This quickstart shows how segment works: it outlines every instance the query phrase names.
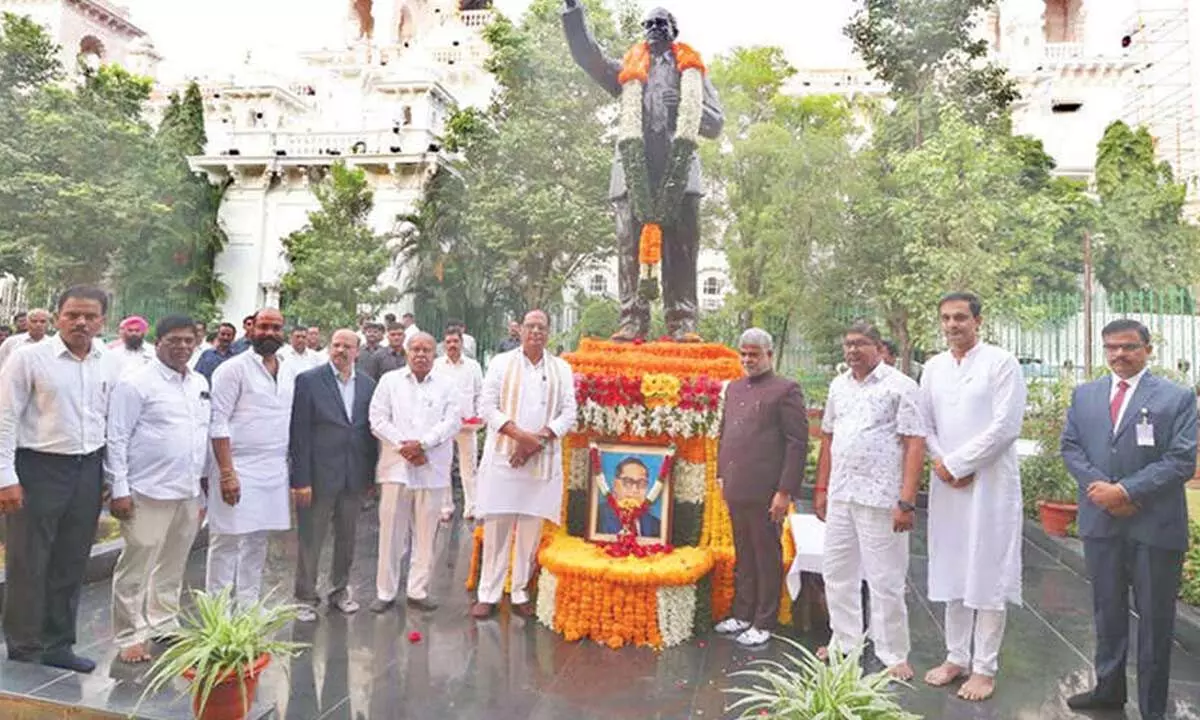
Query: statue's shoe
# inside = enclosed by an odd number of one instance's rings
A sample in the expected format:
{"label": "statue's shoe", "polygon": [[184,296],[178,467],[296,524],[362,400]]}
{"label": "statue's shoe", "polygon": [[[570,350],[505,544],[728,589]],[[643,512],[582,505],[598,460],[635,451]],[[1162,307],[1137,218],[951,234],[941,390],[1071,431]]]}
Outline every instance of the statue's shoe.
{"label": "statue's shoe", "polygon": [[610,340],[617,342],[632,342],[640,338],[644,338],[633,328],[627,327],[623,327],[610,337]]}
{"label": "statue's shoe", "polygon": [[676,332],[671,335],[673,341],[681,343],[702,343],[703,339],[699,334],[693,331],[688,331],[686,332]]}

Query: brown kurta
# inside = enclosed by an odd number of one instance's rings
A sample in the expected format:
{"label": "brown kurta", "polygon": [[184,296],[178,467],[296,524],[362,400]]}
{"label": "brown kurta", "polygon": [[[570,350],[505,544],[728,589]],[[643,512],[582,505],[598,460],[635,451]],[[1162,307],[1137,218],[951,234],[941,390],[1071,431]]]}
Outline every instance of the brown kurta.
{"label": "brown kurta", "polygon": [[724,496],[729,504],[762,503],[766,508],[777,490],[795,497],[800,489],[805,468],[808,438],[806,409],[800,386],[793,381],[769,373],[755,378],[744,378],[731,382],[727,388],[724,413],[721,424],[718,464],[718,476],[724,481]]}
{"label": "brown kurta", "polygon": [[717,474],[724,482],[724,495],[729,508],[736,556],[733,616],[761,630],[770,631],[775,627],[783,578],[781,527],[770,520],[768,512],[773,495],[779,490],[795,497],[803,480],[808,438],[806,412],[801,389],[795,382],[770,374],[733,381],[727,388],[725,410],[722,420]]}

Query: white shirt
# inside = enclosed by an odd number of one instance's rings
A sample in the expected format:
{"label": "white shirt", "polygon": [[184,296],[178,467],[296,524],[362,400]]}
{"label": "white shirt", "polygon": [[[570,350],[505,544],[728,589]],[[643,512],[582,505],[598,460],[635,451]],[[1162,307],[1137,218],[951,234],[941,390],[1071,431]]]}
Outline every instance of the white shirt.
{"label": "white shirt", "polygon": [[152,362],[156,360],[156,354],[153,346],[144,342],[138,350],[130,350],[122,342],[112,345],[108,350],[114,357],[120,368],[119,373],[122,378],[142,369]]}
{"label": "white shirt", "polygon": [[287,363],[281,359],[276,379],[265,367],[262,357],[251,348],[223,362],[214,372],[212,379],[212,413],[210,432],[211,438],[229,438],[234,468],[241,484],[241,500],[237,506],[228,506],[217,491],[209,495],[209,518],[213,531],[222,534],[240,534],[268,530],[285,530],[290,528],[290,497],[287,465],[290,421],[295,376],[285,369]]}
{"label": "white shirt", "polygon": [[1114,435],[1120,426],[1126,411],[1139,383],[1148,370],[1148,365],[1134,376],[1126,380],[1121,380],[1123,379],[1113,373],[1111,381],[1109,403],[1110,407],[1119,390],[1119,383],[1123,381],[1127,383],[1128,387],[1125,394],[1117,415],[1116,421],[1113,425]]}
{"label": "white shirt", "polygon": [[421,332],[415,321],[414,323],[406,328],[404,332],[404,347],[407,348],[408,344],[412,337]]}
{"label": "white shirt", "polygon": [[206,343],[200,343],[194,350],[188,362],[187,367],[190,369],[194,369],[198,361],[206,349],[207,349],[211,346]]}
{"label": "white shirt", "polygon": [[437,358],[434,363],[433,371],[449,381],[452,387],[458,402],[458,412],[461,419],[477,417],[480,397],[483,381],[482,371],[478,362],[466,356],[464,352],[457,364],[445,356]]}
{"label": "white shirt", "polygon": [[[482,515],[515,514],[541,517],[556,523],[560,521],[563,478],[561,440],[574,426],[577,412],[572,370],[566,362],[545,352],[540,362],[532,363],[520,347],[497,356],[490,361],[480,398],[480,416],[489,424],[484,453],[477,470],[477,511]],[[511,468],[507,455],[497,449],[499,431],[509,420],[525,431],[537,432],[547,425],[555,435],[555,440],[549,442],[541,452],[549,454],[550,477],[540,476],[536,469],[540,463],[531,461],[521,468]],[[519,363],[520,383],[519,402],[512,417],[503,412],[501,394],[510,363]],[[552,401],[557,410],[548,421],[546,416],[552,399],[552,376],[557,376],[557,398]]]}
{"label": "white shirt", "polygon": [[1020,433],[1026,402],[1026,385],[1019,364],[1011,352],[980,342],[959,361],[949,352],[940,353],[926,364],[920,382],[930,457],[940,458],[955,479],[974,475],[974,480],[964,488],[954,488],[931,473],[928,523],[928,591],[930,600],[941,602],[960,600],[973,609],[1003,610],[1006,603],[1021,604],[1021,584],[1023,512],[1016,441]]}
{"label": "white shirt", "polygon": [[[448,381],[432,371],[419,382],[409,366],[383,374],[370,403],[369,418],[372,432],[381,442],[378,476],[379,482],[406,484],[409,489],[433,489],[449,487],[453,450],[451,440],[459,429],[461,421],[454,392]],[[404,441],[419,440],[428,462],[419,468],[401,457],[398,448]]]}
{"label": "white shirt", "polygon": [[24,346],[36,344],[51,336],[45,335],[39,340],[35,340],[30,337],[28,332],[13,335],[5,339],[0,346],[0,369],[3,369],[6,362],[17,349]]}
{"label": "white shirt", "polygon": [[286,345],[278,351],[277,356],[283,361],[293,366],[290,370],[295,375],[318,366],[328,361],[328,357],[322,358],[320,351],[306,349],[301,353],[296,352],[291,345]]}
{"label": "white shirt", "polygon": [[25,346],[13,354],[0,373],[0,488],[18,484],[15,468],[15,454],[18,447],[56,455],[86,455],[98,450],[105,445],[105,421],[109,395],[116,381],[118,369],[111,356],[96,347],[82,360],[72,354],[57,335],[44,342]]}
{"label": "white shirt", "polygon": [[355,379],[356,371],[353,365],[351,365],[350,372],[346,381],[343,382],[337,368],[331,362],[325,366],[332,372],[334,378],[335,384],[338,389],[343,403],[347,418],[353,420],[353,410],[355,399]]}
{"label": "white shirt", "polygon": [[144,367],[128,374],[118,381],[110,399],[105,466],[112,483],[112,497],[125,498],[133,491],[140,495],[159,500],[181,500],[197,497],[201,491],[199,480],[205,473],[208,456],[208,434],[211,412],[208,380],[190,369],[181,375],[156,359]]}
{"label": "white shirt", "polygon": [[831,454],[832,463],[828,492],[828,499],[887,509],[896,507],[903,480],[903,451],[902,436],[924,436],[925,432],[919,405],[919,390],[915,381],[881,361],[860,383],[849,370],[838,376],[831,382],[822,420],[822,432],[832,433]]}

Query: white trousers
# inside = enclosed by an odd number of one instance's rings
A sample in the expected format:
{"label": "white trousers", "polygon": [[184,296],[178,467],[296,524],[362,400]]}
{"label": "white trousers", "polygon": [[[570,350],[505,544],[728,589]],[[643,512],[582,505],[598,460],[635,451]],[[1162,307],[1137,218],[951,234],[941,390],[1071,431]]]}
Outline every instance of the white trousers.
{"label": "white trousers", "polygon": [[543,520],[536,516],[502,514],[489,516],[485,519],[483,553],[477,597],[480,603],[497,604],[503,594],[511,556],[512,566],[511,600],[514,605],[530,602],[526,587],[530,579],[534,557],[540,537]]}
{"label": "white trousers", "polygon": [[[1006,610],[975,610],[964,605],[961,600],[947,602],[945,612],[945,630],[948,653],[947,662],[965,668],[970,668],[972,673],[995,677],[998,669],[998,659],[1006,622]],[[972,655],[972,640],[974,644],[974,652]]]}
{"label": "white trousers", "polygon": [[134,512],[132,518],[121,523],[121,533],[125,543],[113,572],[112,599],[112,622],[116,643],[122,649],[141,643],[178,627],[177,615],[187,560],[199,526],[200,498],[176,500],[159,500],[132,493]]}
{"label": "white trousers", "polygon": [[209,594],[216,594],[227,588],[231,588],[238,608],[245,609],[260,599],[263,570],[266,560],[270,531],[257,531],[243,534],[211,534],[208,547],[206,589]]}
{"label": "white trousers", "polygon": [[411,549],[406,592],[409,599],[427,599],[433,560],[437,529],[445,493],[443,489],[422,489],[410,490],[406,485],[394,483],[381,483],[379,513],[380,522],[377,571],[377,598],[389,602],[395,600],[399,592],[403,556],[409,545],[409,534],[412,533]]}
{"label": "white trousers", "polygon": [[[455,445],[458,456],[459,472],[463,490],[464,502],[464,517],[473,517],[475,513],[475,488],[476,478],[477,446],[478,436],[476,430],[466,430],[460,432],[455,438]],[[449,495],[452,503],[452,491]]]}
{"label": "white trousers", "polygon": [[893,532],[892,510],[830,500],[827,508],[823,567],[826,595],[832,631],[831,649],[844,653],[853,650],[862,640],[863,615],[861,581],[867,579],[870,593],[870,634],[877,658],[887,667],[906,662],[910,648],[910,639],[905,595],[906,579],[909,562],[909,534]]}

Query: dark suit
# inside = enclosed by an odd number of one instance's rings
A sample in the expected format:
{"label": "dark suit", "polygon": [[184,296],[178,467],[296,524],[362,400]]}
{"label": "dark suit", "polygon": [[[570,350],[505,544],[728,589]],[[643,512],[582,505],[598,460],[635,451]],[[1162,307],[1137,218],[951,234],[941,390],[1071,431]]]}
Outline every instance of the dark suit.
{"label": "dark suit", "polygon": [[379,447],[369,428],[368,410],[376,382],[363,373],[355,372],[353,410],[349,418],[332,366],[327,363],[300,374],[295,381],[290,433],[290,483],[292,488],[312,488],[312,505],[298,511],[300,544],[295,594],[299,601],[314,604],[318,601],[316,589],[320,552],[331,521],[334,527],[334,547],[330,600],[345,595],[352,562],[357,521],[362,505],[362,494],[373,482]]}
{"label": "dark suit", "polygon": [[[1074,392],[1061,445],[1064,461],[1079,487],[1079,533],[1084,542],[1085,559],[1093,585],[1094,619],[1097,637],[1096,664],[1098,698],[1123,703],[1126,699],[1126,659],[1129,641],[1129,590],[1131,586],[1139,618],[1137,655],[1139,708],[1144,719],[1155,720],[1165,718],[1175,605],[1188,538],[1185,484],[1195,472],[1197,445],[1197,407],[1191,390],[1146,373],[1137,384],[1114,434],[1110,417],[1111,376],[1080,386]],[[1087,498],[1087,486],[1096,479],[1120,483],[1139,510],[1129,518],[1117,518]],[[1154,447],[1138,446],[1136,426],[1145,418],[1153,427]]]}
{"label": "dark suit", "polygon": [[[618,534],[622,528],[620,520],[614,510],[606,503],[602,503],[598,506],[597,523],[597,532],[611,534]],[[637,536],[647,538],[659,538],[661,534],[661,519],[647,512],[638,521],[638,529]]]}
{"label": "dark suit", "polygon": [[726,392],[725,412],[722,417],[718,458],[718,476],[724,481],[723,494],[729,509],[736,555],[733,617],[752,623],[755,628],[769,631],[775,627],[783,578],[781,526],[770,521],[768,511],[775,492],[782,491],[793,497],[798,494],[804,475],[808,441],[807,418],[802,392],[797,383],[770,373],[756,377],[739,379],[730,383]]}

